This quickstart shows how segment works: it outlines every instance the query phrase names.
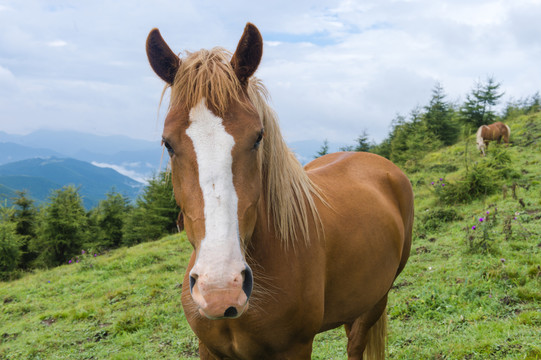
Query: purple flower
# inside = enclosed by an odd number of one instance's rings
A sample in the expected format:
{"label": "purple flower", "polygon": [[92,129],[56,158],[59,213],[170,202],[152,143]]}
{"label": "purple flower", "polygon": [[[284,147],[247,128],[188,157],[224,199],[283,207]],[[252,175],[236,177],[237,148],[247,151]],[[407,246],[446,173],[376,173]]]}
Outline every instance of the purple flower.
{"label": "purple flower", "polygon": [[490,212],[488,211],[486,211],[487,216]]}
{"label": "purple flower", "polygon": [[499,260],[503,263],[505,263],[506,260],[503,258],[502,258]]}
{"label": "purple flower", "polygon": [[432,180],[431,185],[434,185],[435,182],[433,181]]}
{"label": "purple flower", "polygon": [[97,257],[97,254],[94,254],[94,257]]}
{"label": "purple flower", "polygon": [[82,250],[82,254],[84,255],[86,253],[85,250]]}
{"label": "purple flower", "polygon": [[483,222],[484,220],[484,218],[479,218],[479,222]]}
{"label": "purple flower", "polygon": [[49,281],[48,279],[48,283],[51,283],[50,279]]}
{"label": "purple flower", "polygon": [[446,185],[443,183],[440,185],[443,187]]}
{"label": "purple flower", "polygon": [[443,181],[443,178],[440,178],[439,181]]}
{"label": "purple flower", "polygon": [[514,220],[517,220],[517,217],[515,215]]}
{"label": "purple flower", "polygon": [[72,262],[71,258],[68,263],[71,264]]}
{"label": "purple flower", "polygon": [[474,224],[472,227],[472,230],[475,230],[476,228],[476,226]]}

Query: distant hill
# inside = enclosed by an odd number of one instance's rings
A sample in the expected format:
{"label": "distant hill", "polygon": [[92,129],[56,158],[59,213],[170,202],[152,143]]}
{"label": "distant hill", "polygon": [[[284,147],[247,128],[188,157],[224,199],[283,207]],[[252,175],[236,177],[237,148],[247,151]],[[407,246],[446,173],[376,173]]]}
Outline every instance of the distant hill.
{"label": "distant hill", "polygon": [[62,157],[62,154],[50,149],[43,148],[31,147],[10,142],[0,142],[0,165],[8,163],[27,159],[32,158],[40,157],[42,158],[55,156],[58,157]]}
{"label": "distant hill", "polygon": [[45,202],[52,191],[70,184],[80,188],[80,193],[83,197],[84,205],[88,209],[97,205],[100,200],[105,198],[105,194],[113,188],[118,192],[134,200],[142,188],[143,184],[123,175],[112,169],[95,166],[83,161],[67,158],[59,158],[53,157],[44,159],[36,158],[9,163],[0,166],[0,201],[9,200],[14,194],[16,190],[27,190],[30,196],[38,202]]}
{"label": "distant hill", "polygon": [[123,136],[103,136],[72,131],[39,130],[29,134],[23,135],[10,134],[0,131],[0,165],[15,161],[40,157],[56,156],[62,158],[71,158],[91,163],[95,162],[115,169],[121,173],[140,181],[151,176],[159,170],[160,166],[165,166],[162,160],[162,150],[159,140],[151,141],[130,138]]}

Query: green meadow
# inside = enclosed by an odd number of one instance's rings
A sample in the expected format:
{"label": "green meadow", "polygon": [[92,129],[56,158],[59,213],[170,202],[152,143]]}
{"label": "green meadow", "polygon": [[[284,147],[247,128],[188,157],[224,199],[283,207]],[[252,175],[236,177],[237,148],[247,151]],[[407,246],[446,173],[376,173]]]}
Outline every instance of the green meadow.
{"label": "green meadow", "polygon": [[[453,145],[429,154],[414,164],[406,164],[404,168],[412,182],[416,198],[416,212],[413,243],[409,262],[390,293],[388,311],[389,322],[388,359],[541,359],[541,113],[516,116],[508,122],[512,130],[510,147],[490,145],[486,159],[479,156],[473,135]],[[197,359],[198,342],[188,326],[180,304],[181,282],[192,249],[184,233],[128,248],[122,248],[102,254],[83,254],[79,262],[28,274],[17,280],[0,283],[0,359]],[[314,344],[313,359],[345,359],[346,340],[342,327],[317,336]],[[464,198],[477,189],[481,189],[473,199]]]}

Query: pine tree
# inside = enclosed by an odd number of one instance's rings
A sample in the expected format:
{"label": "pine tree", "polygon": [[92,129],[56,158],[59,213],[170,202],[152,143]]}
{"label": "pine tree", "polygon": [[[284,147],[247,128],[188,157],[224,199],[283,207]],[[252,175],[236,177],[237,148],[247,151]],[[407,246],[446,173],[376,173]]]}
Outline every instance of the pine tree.
{"label": "pine tree", "polygon": [[325,155],[329,153],[329,148],[328,141],[329,140],[325,139],[323,144],[322,145],[320,149],[314,157],[315,158],[317,158]]}
{"label": "pine tree", "polygon": [[29,244],[36,236],[36,225],[38,212],[33,200],[28,197],[27,191],[17,191],[16,196],[13,200],[14,211],[12,216],[12,220],[16,225],[16,233],[20,235],[22,256],[20,264],[22,268],[28,268],[33,260],[37,257],[37,253],[30,250],[29,248]]}
{"label": "pine tree", "polygon": [[106,196],[106,200],[101,200],[96,208],[92,209],[89,215],[89,227],[93,229],[93,237],[87,246],[94,248],[105,249],[109,249],[118,247],[122,244],[124,224],[131,209],[130,199],[112,189]]}
{"label": "pine tree", "polygon": [[440,83],[436,83],[436,84],[432,91],[432,97],[429,104],[424,107],[425,112],[422,116],[429,134],[428,135],[433,134],[434,137],[445,145],[451,145],[456,142],[458,135],[458,128],[454,122],[452,109],[449,103],[445,102],[445,94],[443,88]]}
{"label": "pine tree", "polygon": [[176,222],[180,209],[176,203],[174,196],[170,173],[166,172],[162,172],[149,180],[149,184],[144,190],[143,194],[139,196],[134,207],[127,217],[124,226],[123,244],[132,245],[137,243],[155,240],[167,234],[173,233],[177,231]]}
{"label": "pine tree", "polygon": [[8,279],[12,271],[16,269],[19,264],[20,259],[22,255],[22,251],[20,250],[21,244],[21,238],[16,231],[16,225],[12,220],[14,210],[5,204],[0,206],[0,279]]}
{"label": "pine tree", "polygon": [[493,108],[504,94],[498,92],[501,85],[500,83],[496,83],[492,77],[489,77],[486,83],[477,82],[469,95],[468,93],[466,100],[462,107],[460,112],[463,123],[476,129],[482,125],[492,124],[496,120],[496,115]]}
{"label": "pine tree", "polygon": [[64,263],[74,256],[79,254],[87,239],[87,222],[86,213],[78,189],[71,185],[53,191],[49,198],[49,202],[40,213],[41,218],[38,235],[35,240],[30,243],[31,250],[40,252],[37,260],[38,265],[51,266],[59,265]]}

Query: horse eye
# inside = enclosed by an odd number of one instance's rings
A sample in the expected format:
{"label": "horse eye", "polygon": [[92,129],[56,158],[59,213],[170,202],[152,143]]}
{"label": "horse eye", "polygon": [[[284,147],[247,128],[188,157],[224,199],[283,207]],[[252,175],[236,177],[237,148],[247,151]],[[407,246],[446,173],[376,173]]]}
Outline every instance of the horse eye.
{"label": "horse eye", "polygon": [[173,156],[174,152],[173,148],[171,146],[166,140],[162,139],[162,144],[164,145],[168,152],[170,156]]}
{"label": "horse eye", "polygon": [[263,138],[264,130],[262,129],[259,133],[256,141],[253,148],[255,150],[257,150]]}

